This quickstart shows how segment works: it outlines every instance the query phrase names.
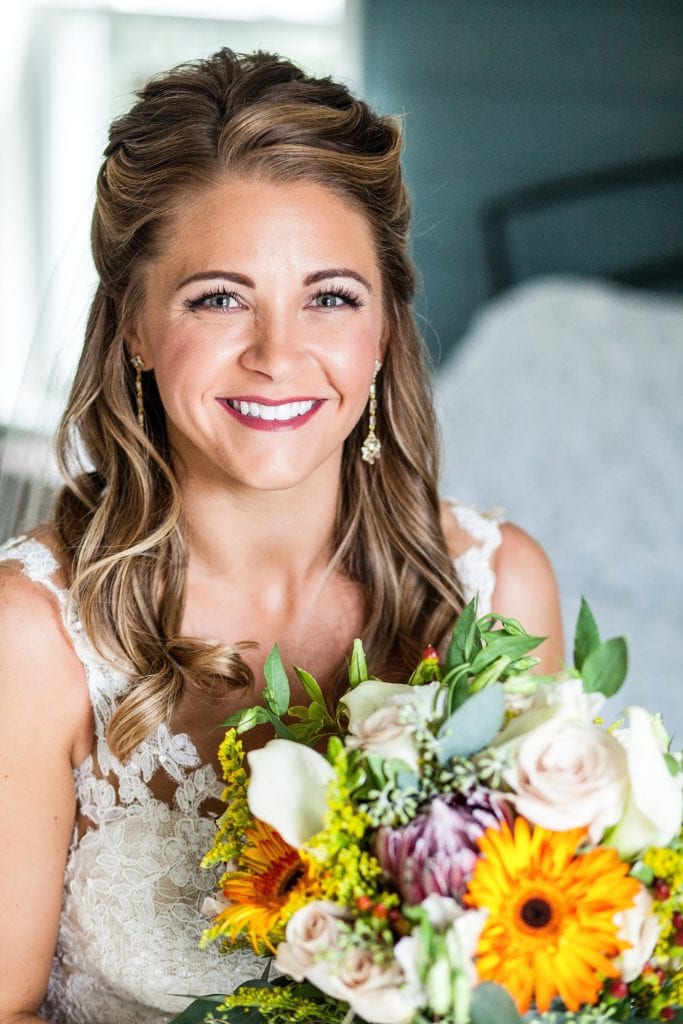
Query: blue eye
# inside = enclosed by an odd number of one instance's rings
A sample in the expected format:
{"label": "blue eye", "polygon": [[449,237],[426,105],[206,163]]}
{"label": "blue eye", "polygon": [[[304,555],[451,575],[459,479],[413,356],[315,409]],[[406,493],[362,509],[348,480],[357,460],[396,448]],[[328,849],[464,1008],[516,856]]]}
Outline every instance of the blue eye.
{"label": "blue eye", "polygon": [[221,290],[210,292],[193,299],[187,299],[184,304],[189,310],[193,311],[202,308],[215,309],[221,311],[226,311],[241,307],[237,297],[234,293]]}
{"label": "blue eye", "polygon": [[311,303],[314,307],[329,310],[347,306],[356,309],[363,305],[361,300],[358,295],[341,286],[319,291],[312,299]]}

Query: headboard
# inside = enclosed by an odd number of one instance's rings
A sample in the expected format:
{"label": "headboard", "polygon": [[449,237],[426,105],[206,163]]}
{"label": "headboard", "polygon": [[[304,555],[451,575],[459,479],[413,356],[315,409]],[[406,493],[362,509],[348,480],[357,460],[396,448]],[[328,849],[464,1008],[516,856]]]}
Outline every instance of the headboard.
{"label": "headboard", "polygon": [[623,284],[660,290],[683,292],[683,153],[545,180],[495,196],[482,207],[479,216],[490,297],[530,277],[552,273],[568,273],[606,278]]}

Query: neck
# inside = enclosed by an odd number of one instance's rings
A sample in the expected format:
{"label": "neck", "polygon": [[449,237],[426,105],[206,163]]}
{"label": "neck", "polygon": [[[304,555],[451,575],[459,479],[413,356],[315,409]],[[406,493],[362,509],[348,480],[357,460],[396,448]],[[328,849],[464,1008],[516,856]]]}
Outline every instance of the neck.
{"label": "neck", "polygon": [[333,555],[333,535],[340,486],[337,472],[333,478],[318,479],[318,473],[296,487],[283,491],[257,491],[237,486],[198,487],[188,480],[183,483],[183,491],[189,551],[189,573],[197,577],[209,576],[244,581],[245,589],[250,592],[263,584],[272,587],[277,584],[300,589],[316,578],[320,580]]}

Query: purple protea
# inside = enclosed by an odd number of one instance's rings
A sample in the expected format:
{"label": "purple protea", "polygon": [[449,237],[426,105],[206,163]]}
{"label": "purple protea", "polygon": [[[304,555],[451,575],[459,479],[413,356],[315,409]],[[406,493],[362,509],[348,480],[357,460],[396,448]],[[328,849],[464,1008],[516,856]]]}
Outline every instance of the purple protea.
{"label": "purple protea", "polygon": [[395,827],[384,826],[379,829],[376,842],[376,855],[381,866],[392,878],[406,903],[417,906],[431,893],[458,898],[462,896],[472,875],[478,854],[476,841],[488,827],[498,827],[502,819],[509,819],[509,809],[492,795],[483,790],[477,790],[466,797],[455,794],[435,797],[424,810],[405,826]]}

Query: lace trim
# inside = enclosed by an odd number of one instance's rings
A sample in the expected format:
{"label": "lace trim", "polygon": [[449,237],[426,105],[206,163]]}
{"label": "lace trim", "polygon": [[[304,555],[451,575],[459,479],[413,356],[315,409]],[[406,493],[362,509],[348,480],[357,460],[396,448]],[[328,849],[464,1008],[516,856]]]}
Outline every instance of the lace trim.
{"label": "lace trim", "polygon": [[448,498],[447,502],[459,527],[480,543],[471,546],[458,557],[454,559],[455,568],[462,584],[466,601],[478,594],[478,612],[480,616],[487,614],[492,610],[492,601],[496,578],[491,562],[492,556],[499,547],[502,541],[500,526],[503,516],[502,509],[481,510],[462,504],[456,499]]}

